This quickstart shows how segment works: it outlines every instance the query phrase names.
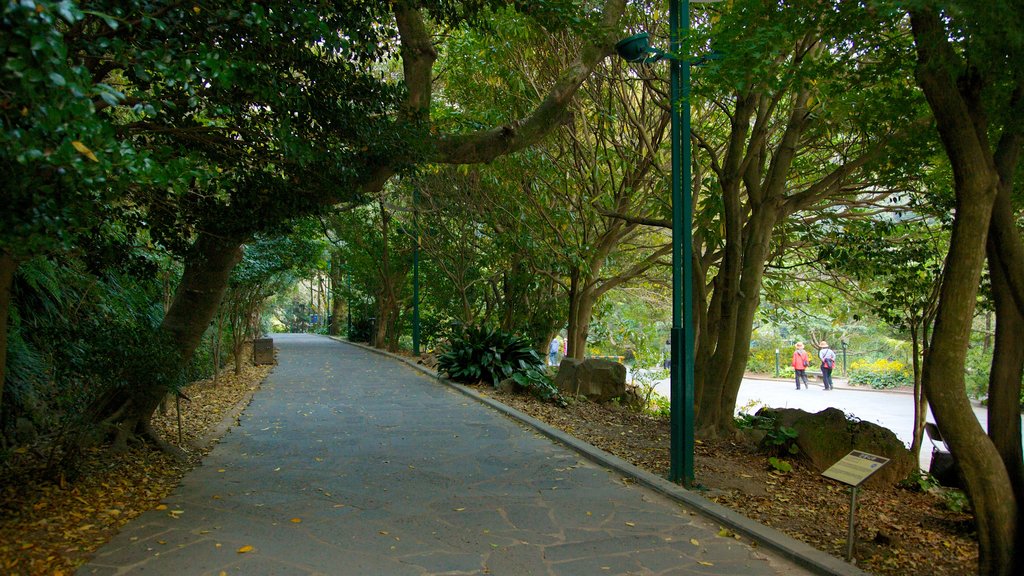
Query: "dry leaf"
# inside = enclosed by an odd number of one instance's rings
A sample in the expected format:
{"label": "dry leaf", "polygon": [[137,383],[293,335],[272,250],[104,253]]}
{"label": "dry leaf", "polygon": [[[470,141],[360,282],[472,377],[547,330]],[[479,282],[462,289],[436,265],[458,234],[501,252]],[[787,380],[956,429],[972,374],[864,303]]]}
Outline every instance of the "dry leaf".
{"label": "dry leaf", "polygon": [[695,546],[699,546],[700,545],[698,540],[694,538],[691,538],[690,541],[691,544]]}
{"label": "dry leaf", "polygon": [[296,517],[289,520],[293,523],[300,523],[302,522],[301,518]]}
{"label": "dry leaf", "polygon": [[242,547],[237,550],[238,553],[246,553],[251,551],[254,550],[254,547],[250,545],[247,545]]}
{"label": "dry leaf", "polygon": [[98,159],[95,155],[85,144],[80,141],[71,141],[72,146],[81,154],[85,156],[94,162],[98,162]]}

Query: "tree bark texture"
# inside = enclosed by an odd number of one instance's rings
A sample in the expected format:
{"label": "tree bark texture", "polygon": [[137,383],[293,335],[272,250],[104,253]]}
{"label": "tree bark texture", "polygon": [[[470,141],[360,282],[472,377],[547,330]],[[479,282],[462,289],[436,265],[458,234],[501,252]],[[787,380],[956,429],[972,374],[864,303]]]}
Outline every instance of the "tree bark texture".
{"label": "tree bark texture", "polygon": [[[173,369],[180,369],[189,362],[216,313],[227,287],[230,274],[242,257],[242,239],[223,238],[201,231],[185,260],[184,271],[173,300],[161,326],[161,331],[170,336],[169,340],[175,347],[180,364]],[[137,423],[148,423],[149,419],[166,390],[141,381],[131,395],[133,417],[137,418]]]}
{"label": "tree bark texture", "polygon": [[[988,433],[1008,470],[1017,502],[1024,502],[1024,453],[1021,440],[1021,416],[1020,403],[1021,383],[1024,376],[1024,323],[1024,316],[1017,307],[1000,265],[990,265],[992,289],[996,312],[995,344],[989,382],[988,406],[989,428]],[[990,239],[989,261],[998,260],[998,255],[992,254]]]}
{"label": "tree bark texture", "polygon": [[996,446],[978,423],[966,394],[963,374],[975,305],[1000,178],[989,138],[988,114],[982,95],[985,86],[972,67],[965,65],[948,41],[950,37],[938,12],[926,7],[911,11],[911,23],[918,56],[917,81],[924,92],[936,121],[939,135],[952,167],[956,200],[955,218],[930,351],[924,364],[923,385],[944,438],[961,467],[966,489],[974,509],[979,541],[979,573],[986,575],[1007,575],[1019,573],[1020,565],[1015,547],[1019,542],[1019,510],[1009,473]]}

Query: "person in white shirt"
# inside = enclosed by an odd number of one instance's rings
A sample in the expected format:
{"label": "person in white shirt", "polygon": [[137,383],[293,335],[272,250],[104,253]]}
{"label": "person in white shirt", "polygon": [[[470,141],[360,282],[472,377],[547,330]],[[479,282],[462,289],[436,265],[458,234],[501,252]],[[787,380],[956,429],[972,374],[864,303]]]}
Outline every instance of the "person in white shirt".
{"label": "person in white shirt", "polygon": [[821,371],[825,390],[833,390],[832,376],[832,372],[835,366],[836,358],[835,352],[831,349],[826,341],[819,342],[819,350],[818,354],[821,361]]}

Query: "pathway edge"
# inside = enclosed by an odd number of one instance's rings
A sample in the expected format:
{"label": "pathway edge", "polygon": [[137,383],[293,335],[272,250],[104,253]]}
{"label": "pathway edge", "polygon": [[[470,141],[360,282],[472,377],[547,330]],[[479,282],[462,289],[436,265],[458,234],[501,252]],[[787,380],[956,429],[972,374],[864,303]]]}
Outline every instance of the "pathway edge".
{"label": "pathway edge", "polygon": [[532,427],[547,437],[568,447],[600,465],[616,471],[677,502],[684,504],[735,532],[773,551],[818,574],[832,576],[871,576],[868,572],[794,538],[780,531],[752,520],[732,510],[632,464],[614,455],[570,435],[518,410],[441,376],[435,371],[411,359],[360,343],[350,342],[331,335],[332,340],[400,361],[445,385],[509,417]]}

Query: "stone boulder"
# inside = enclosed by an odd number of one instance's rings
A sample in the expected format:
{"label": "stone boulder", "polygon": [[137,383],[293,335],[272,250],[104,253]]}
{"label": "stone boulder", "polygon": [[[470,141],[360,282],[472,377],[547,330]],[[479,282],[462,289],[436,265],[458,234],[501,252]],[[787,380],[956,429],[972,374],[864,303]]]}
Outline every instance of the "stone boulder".
{"label": "stone boulder", "polygon": [[582,395],[591,400],[598,402],[606,402],[614,398],[621,397],[626,391],[626,366],[614,361],[605,359],[589,359],[579,360],[571,358],[565,358],[561,361],[555,380],[555,384],[563,396],[573,396]]}
{"label": "stone boulder", "polygon": [[775,417],[776,425],[793,428],[799,433],[795,443],[817,470],[821,473],[854,449],[887,458],[889,462],[865,481],[864,486],[877,487],[890,486],[904,479],[918,466],[918,462],[892,431],[876,424],[855,419],[851,420],[839,409],[829,408],[814,414],[798,409],[780,409],[764,408],[757,412],[759,416]]}

